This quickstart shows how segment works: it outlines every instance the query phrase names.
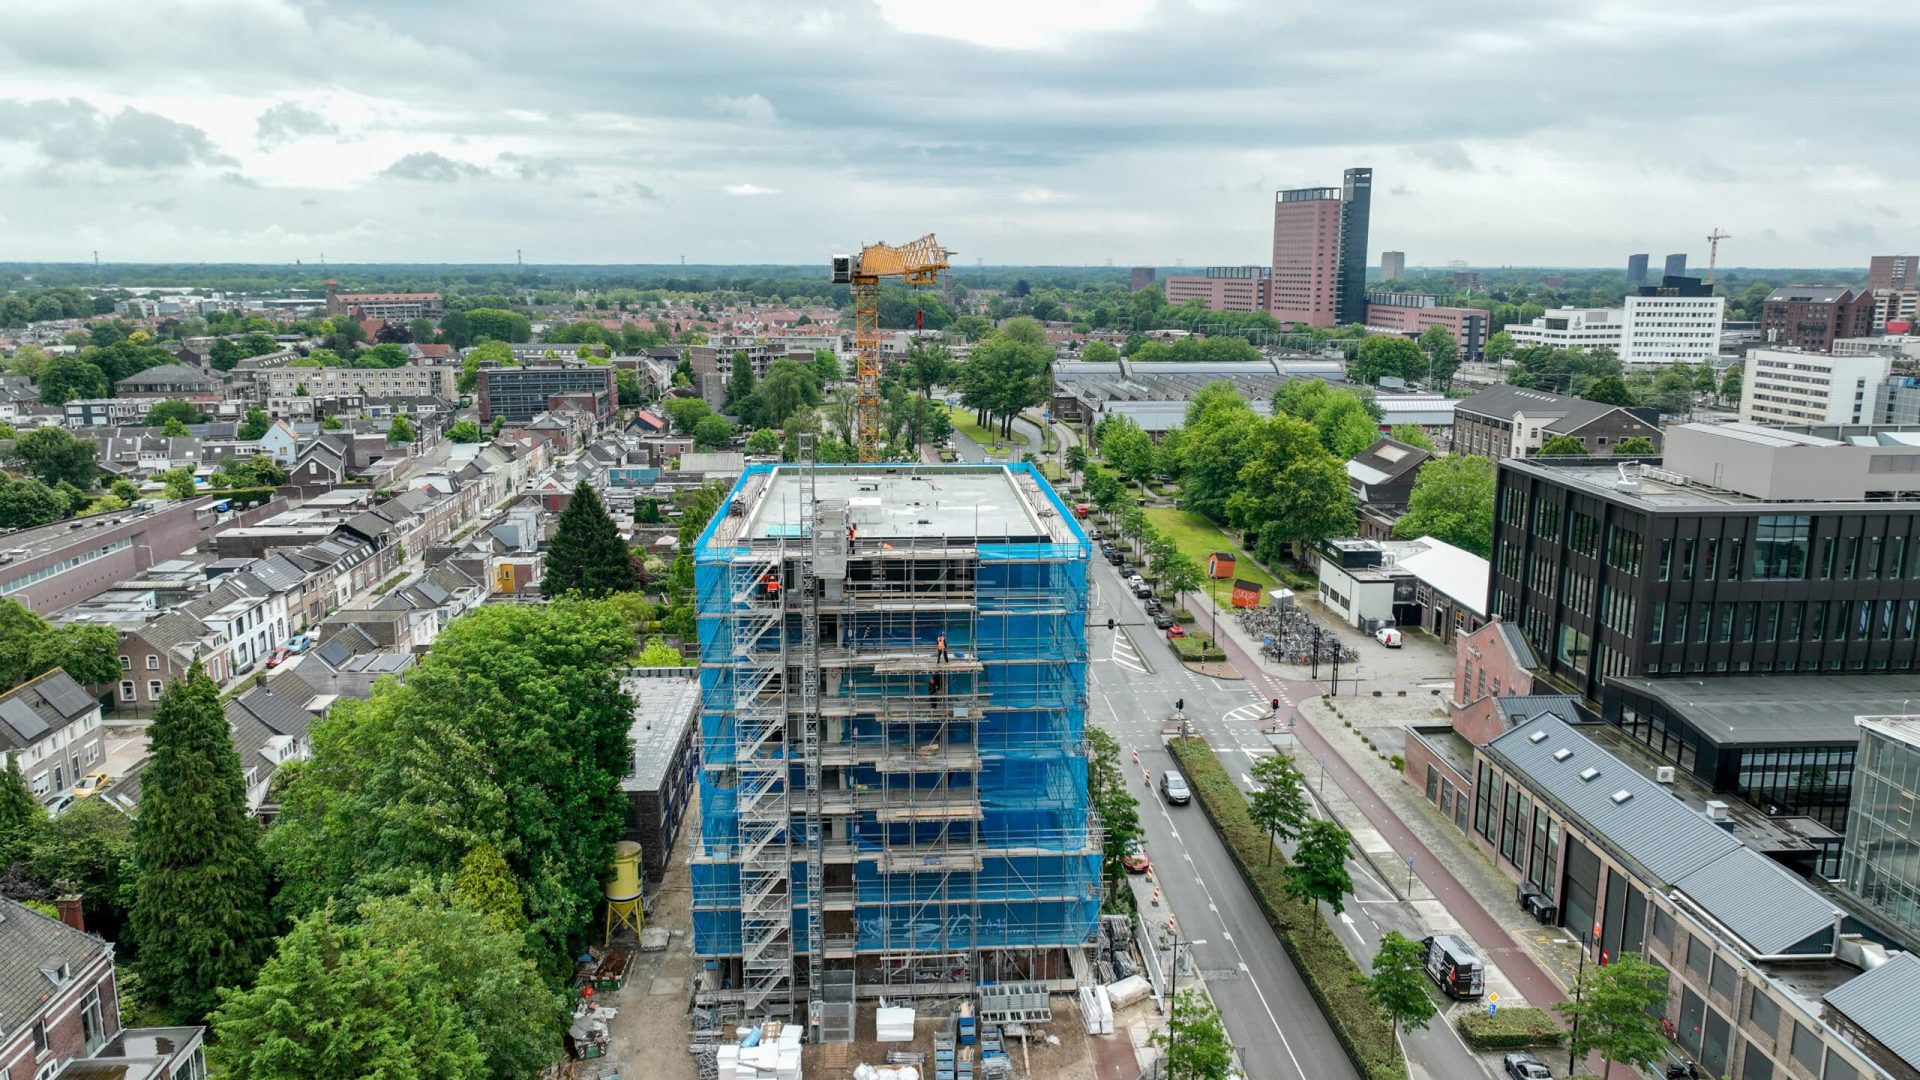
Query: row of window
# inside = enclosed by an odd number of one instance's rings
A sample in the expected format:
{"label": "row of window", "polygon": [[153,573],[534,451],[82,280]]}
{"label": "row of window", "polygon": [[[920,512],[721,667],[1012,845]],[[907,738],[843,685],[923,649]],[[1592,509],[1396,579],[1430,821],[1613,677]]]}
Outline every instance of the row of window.
{"label": "row of window", "polygon": [[[1657,601],[1653,605],[1649,644],[1790,642],[1914,640],[1920,627],[1920,599],[1818,602],[1792,601],[1698,603]],[[1604,623],[1625,633],[1631,624]]]}
{"label": "row of window", "polygon": [[1558,894],[1557,865],[1563,837],[1561,826],[1544,807],[1536,806],[1520,785],[1503,776],[1498,778],[1499,794],[1495,799],[1495,771],[1483,760],[1476,763],[1474,829],[1500,852],[1500,857],[1550,898]]}

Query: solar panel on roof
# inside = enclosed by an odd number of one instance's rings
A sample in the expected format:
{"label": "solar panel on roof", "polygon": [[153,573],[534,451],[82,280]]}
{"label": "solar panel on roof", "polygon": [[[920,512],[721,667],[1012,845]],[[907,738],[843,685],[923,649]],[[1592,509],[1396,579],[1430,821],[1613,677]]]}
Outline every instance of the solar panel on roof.
{"label": "solar panel on roof", "polygon": [[3,720],[19,734],[22,739],[29,743],[37,739],[48,731],[49,727],[27,704],[16,697],[0,702],[0,720]]}
{"label": "solar panel on roof", "polygon": [[54,680],[41,686],[42,693],[63,716],[72,717],[91,709],[95,701],[87,692],[76,683],[66,680]]}

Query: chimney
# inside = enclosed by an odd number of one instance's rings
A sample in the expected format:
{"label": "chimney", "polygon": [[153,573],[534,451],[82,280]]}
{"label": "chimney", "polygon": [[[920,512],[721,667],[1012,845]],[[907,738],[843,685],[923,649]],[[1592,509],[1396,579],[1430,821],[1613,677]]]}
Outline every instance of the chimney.
{"label": "chimney", "polygon": [[55,905],[62,922],[76,931],[86,932],[82,904],[82,897],[78,894],[66,894],[55,898]]}

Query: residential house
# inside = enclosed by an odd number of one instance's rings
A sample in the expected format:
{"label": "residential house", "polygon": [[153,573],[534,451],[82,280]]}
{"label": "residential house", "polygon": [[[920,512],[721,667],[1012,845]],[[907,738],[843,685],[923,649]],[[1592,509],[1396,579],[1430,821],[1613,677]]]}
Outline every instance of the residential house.
{"label": "residential house", "polygon": [[123,427],[142,423],[151,405],[150,400],[134,398],[91,398],[71,400],[61,406],[64,426],[76,430],[91,428]]}
{"label": "residential house", "polygon": [[88,770],[96,767],[105,755],[99,702],[62,669],[55,668],[0,694],[0,754],[18,761],[24,778],[36,797],[47,798],[67,790]]}
{"label": "residential house", "polygon": [[222,402],[228,394],[221,379],[200,369],[176,363],[158,365],[115,381],[115,397],[143,399],[178,399],[196,403],[211,404]]}
{"label": "residential house", "polygon": [[309,732],[318,715],[310,708],[318,695],[294,672],[290,671],[227,701],[224,712],[241,763],[249,813],[271,817],[276,808],[267,797],[275,774],[286,763],[311,757]]}
{"label": "residential house", "polygon": [[1621,441],[1631,438],[1644,438],[1653,444],[1657,455],[1664,440],[1655,409],[1608,405],[1539,390],[1501,384],[1491,387],[1455,405],[1452,450],[1496,460],[1532,455],[1553,437],[1565,435],[1580,442],[1588,455],[1609,456]]}
{"label": "residential house", "polygon": [[1379,540],[1391,538],[1394,525],[1404,513],[1420,469],[1431,457],[1430,452],[1389,437],[1383,437],[1346,463],[1350,486],[1355,496],[1359,521],[1359,533],[1363,538]]}

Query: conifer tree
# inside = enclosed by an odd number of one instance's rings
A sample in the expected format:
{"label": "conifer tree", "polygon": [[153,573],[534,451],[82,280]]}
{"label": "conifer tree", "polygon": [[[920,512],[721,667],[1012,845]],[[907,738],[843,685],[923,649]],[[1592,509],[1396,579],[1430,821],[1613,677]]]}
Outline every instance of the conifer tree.
{"label": "conifer tree", "polygon": [[0,870],[23,857],[33,837],[46,820],[46,812],[31,792],[20,769],[17,754],[8,754],[5,772],[0,772]]}
{"label": "conifer tree", "polygon": [[218,987],[244,987],[270,949],[273,929],[266,898],[267,877],[258,847],[260,829],[248,815],[240,758],[234,747],[215,685],[196,661],[186,678],[167,684],[151,726],[150,762],[143,776],[140,809],[133,834],[138,874],[128,928],[139,948],[138,967],[147,994],[156,1007],[182,1021],[198,1020],[216,1005]]}
{"label": "conifer tree", "polygon": [[629,553],[599,497],[585,480],[577,486],[566,510],[562,512],[545,561],[542,594],[550,598],[571,592],[595,599],[638,588],[640,583]]}

